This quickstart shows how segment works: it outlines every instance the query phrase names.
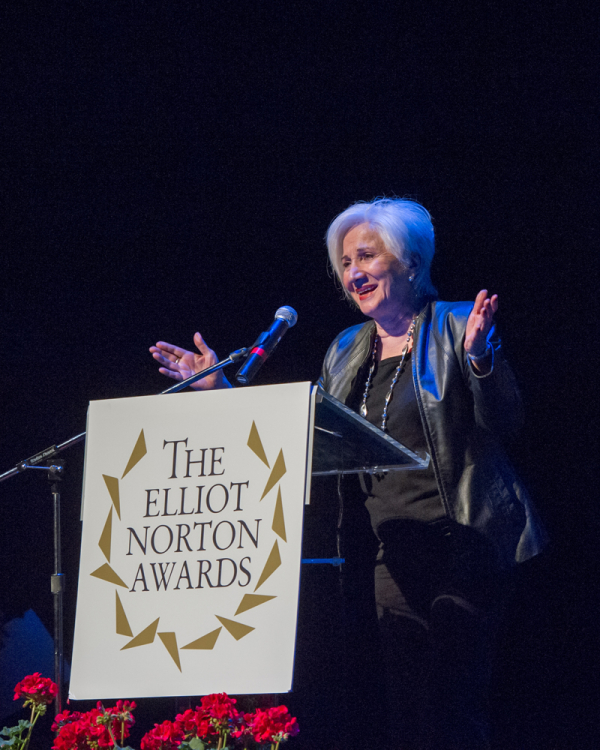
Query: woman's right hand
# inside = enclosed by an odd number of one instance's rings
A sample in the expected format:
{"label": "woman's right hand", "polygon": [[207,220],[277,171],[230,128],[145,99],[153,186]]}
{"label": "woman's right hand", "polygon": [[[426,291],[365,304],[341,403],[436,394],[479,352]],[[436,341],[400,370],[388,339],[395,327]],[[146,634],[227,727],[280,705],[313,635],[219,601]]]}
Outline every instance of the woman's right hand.
{"label": "woman's right hand", "polygon": [[[200,354],[196,354],[192,352],[159,340],[155,346],[149,347],[153,358],[161,365],[158,372],[177,381],[182,381],[203,370],[217,363],[218,359],[214,351],[207,346],[199,332],[194,337],[194,342]],[[232,387],[221,370],[195,382],[191,387],[198,390],[207,390],[227,388]]]}

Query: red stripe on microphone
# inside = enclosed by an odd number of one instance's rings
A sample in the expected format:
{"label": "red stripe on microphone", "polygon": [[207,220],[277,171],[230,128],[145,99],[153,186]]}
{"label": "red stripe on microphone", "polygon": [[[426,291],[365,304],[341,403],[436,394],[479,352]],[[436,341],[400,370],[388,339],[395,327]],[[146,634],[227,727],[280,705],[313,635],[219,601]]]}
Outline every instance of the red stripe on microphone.
{"label": "red stripe on microphone", "polygon": [[266,358],[267,356],[265,350],[261,347],[257,347],[253,349],[252,350],[250,354],[256,354],[260,356],[262,358]]}

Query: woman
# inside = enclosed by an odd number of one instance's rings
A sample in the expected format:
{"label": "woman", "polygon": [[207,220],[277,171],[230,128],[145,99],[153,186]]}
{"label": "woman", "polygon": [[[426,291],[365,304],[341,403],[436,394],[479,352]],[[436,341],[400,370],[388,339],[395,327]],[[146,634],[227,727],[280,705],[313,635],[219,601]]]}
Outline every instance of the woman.
{"label": "woman", "polygon": [[[325,356],[321,384],[327,391],[412,450],[428,452],[432,459],[427,470],[361,477],[361,490],[379,546],[375,568],[375,596],[386,681],[391,748],[469,749],[489,747],[485,703],[495,626],[500,609],[505,570],[539,552],[546,539],[524,490],[505,455],[501,442],[515,432],[521,419],[521,404],[512,373],[505,360],[493,324],[499,298],[482,289],[473,304],[437,302],[429,271],[434,252],[434,235],[429,212],[413,201],[384,199],[355,204],[334,219],[326,235],[331,264],[347,295],[370,320],[340,333]],[[179,380],[217,361],[198,333],[195,338],[200,356],[161,342],[151,349],[164,374]],[[205,388],[230,386],[222,374],[198,383]],[[359,501],[350,487],[344,501],[351,506]]]}

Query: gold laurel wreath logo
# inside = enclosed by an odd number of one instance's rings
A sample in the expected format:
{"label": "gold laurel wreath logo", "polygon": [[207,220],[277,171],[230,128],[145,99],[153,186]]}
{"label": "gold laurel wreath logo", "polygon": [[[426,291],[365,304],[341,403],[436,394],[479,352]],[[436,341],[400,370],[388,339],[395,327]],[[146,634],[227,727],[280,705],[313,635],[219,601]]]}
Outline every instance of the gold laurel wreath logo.
{"label": "gold laurel wreath logo", "polygon": [[[107,561],[90,575],[115,586],[115,606],[116,634],[131,638],[120,650],[124,650],[154,643],[157,635],[178,668],[182,672],[180,650],[213,650],[224,627],[238,641],[256,629],[237,620],[214,614],[220,626],[179,648],[176,632],[158,632],[160,616],[134,636],[117,588],[130,589],[111,565],[111,549],[113,525],[113,511],[121,523],[120,481],[148,454],[144,434],[142,429],[120,479],[104,474],[102,476],[111,501],[109,512],[98,542],[100,549]],[[282,564],[278,540],[276,538],[253,593],[243,595],[232,617],[240,615],[277,597],[256,592]],[[287,470],[281,448],[272,468],[268,460],[254,420],[250,430],[247,446],[271,471],[259,502],[280,482]],[[283,542],[287,542],[281,486],[278,485],[271,529]]]}

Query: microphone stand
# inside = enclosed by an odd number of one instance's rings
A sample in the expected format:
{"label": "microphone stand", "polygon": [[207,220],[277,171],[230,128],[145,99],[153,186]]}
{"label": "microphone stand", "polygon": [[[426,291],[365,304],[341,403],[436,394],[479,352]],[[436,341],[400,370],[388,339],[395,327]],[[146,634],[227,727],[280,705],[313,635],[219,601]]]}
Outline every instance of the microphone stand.
{"label": "microphone stand", "polygon": [[[53,502],[54,571],[51,576],[51,590],[54,600],[54,680],[59,688],[55,701],[56,713],[61,713],[63,709],[63,700],[64,648],[63,637],[64,629],[63,596],[65,588],[65,577],[62,571],[60,500],[58,485],[64,474],[64,460],[58,458],[54,460],[61,452],[85,440],[86,433],[83,432],[58,445],[53,445],[26,459],[17,463],[15,467],[0,475],[0,482],[27,470],[47,470]],[[243,348],[233,352],[225,359],[201,371],[165,390],[160,394],[175,393],[211,374],[243,359],[248,356],[250,348]]]}

